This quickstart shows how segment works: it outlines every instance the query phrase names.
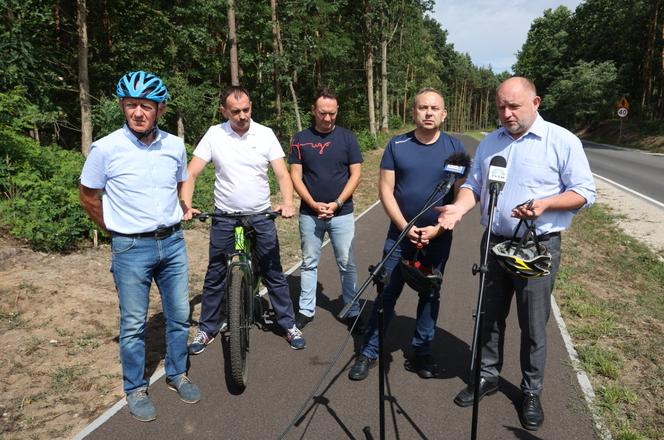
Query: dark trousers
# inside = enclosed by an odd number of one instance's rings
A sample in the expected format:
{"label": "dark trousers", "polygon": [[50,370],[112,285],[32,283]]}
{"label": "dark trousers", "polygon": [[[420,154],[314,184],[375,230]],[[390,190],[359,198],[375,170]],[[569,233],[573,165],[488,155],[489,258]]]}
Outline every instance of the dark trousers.
{"label": "dark trousers", "polygon": [[[209,335],[215,335],[219,330],[219,319],[222,303],[225,293],[225,284],[227,272],[227,257],[234,252],[234,227],[237,221],[231,218],[213,218],[210,236],[209,255],[209,261],[204,283],[201,307],[200,329],[204,331]],[[259,270],[267,287],[271,303],[276,315],[278,324],[285,330],[291,328],[294,324],[293,306],[287,281],[281,266],[279,246],[276,228],[274,221],[264,216],[255,216],[251,218],[251,223],[255,230],[255,248],[259,262]]]}
{"label": "dark trousers", "polygon": [[[512,276],[499,266],[495,258],[490,254],[487,262],[488,268],[484,297],[484,306],[485,312],[483,338],[481,376],[498,379],[503,363],[506,320],[509,313],[513,295],[516,294],[517,315],[521,333],[520,346],[520,362],[522,374],[521,389],[525,392],[540,393],[542,389],[546,356],[546,326],[550,315],[551,305],[551,295],[560,261],[560,237],[556,236],[542,242],[552,255],[551,272],[548,276],[528,279]],[[490,246],[497,244],[505,238],[492,237]],[[486,241],[486,234],[482,241],[482,250]]]}
{"label": "dark trousers", "polygon": [[[377,358],[379,345],[378,322],[378,310],[382,304],[384,316],[384,326],[386,333],[390,322],[394,315],[396,303],[404,287],[405,282],[399,267],[401,257],[410,260],[414,257],[416,248],[405,238],[386,262],[384,266],[385,271],[391,274],[388,282],[374,304],[360,353],[372,359]],[[416,315],[416,326],[412,341],[413,352],[417,355],[427,355],[432,353],[432,346],[440,304],[440,289],[433,289],[427,292],[418,292],[418,303]],[[424,249],[426,255],[420,257],[423,264],[433,267],[443,273],[450,251],[452,240],[452,232],[450,231],[438,237],[432,241]],[[396,241],[396,237],[388,236],[384,248],[385,255]]]}

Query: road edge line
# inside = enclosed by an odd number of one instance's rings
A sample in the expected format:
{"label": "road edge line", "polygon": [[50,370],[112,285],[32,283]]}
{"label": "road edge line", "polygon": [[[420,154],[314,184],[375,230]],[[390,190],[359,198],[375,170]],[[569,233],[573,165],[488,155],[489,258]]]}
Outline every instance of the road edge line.
{"label": "road edge line", "polygon": [[[123,408],[126,404],[126,400],[124,397],[90,423],[75,435],[71,440],[81,440],[90,434]],[[165,375],[165,369],[162,367],[153,374],[150,379],[150,385],[151,385]],[[371,205],[355,218],[355,223],[372,209],[380,203],[379,199]],[[287,276],[291,274],[300,267],[302,263],[302,259],[301,259],[288,269],[285,273]],[[265,295],[268,291],[264,288],[260,291],[260,295]],[[328,239],[321,245],[324,246],[326,245],[331,241]]]}
{"label": "road edge line", "polygon": [[[81,440],[93,432],[123,408],[126,404],[126,398],[123,398],[117,402],[110,408],[75,435],[71,440]],[[161,367],[151,376],[149,384],[151,386],[158,380],[165,375],[165,368]]]}
{"label": "road edge line", "polygon": [[599,409],[595,403],[596,396],[593,388],[588,376],[581,366],[580,360],[569,333],[565,322],[562,317],[559,307],[553,294],[551,297],[551,306],[555,318],[574,371],[578,381],[594,422],[596,431],[603,440],[613,440],[612,435],[604,423]]}
{"label": "road edge line", "polygon": [[627,187],[612,180],[602,176],[595,173],[592,173],[594,177],[598,178],[607,182],[621,189],[639,197],[651,203],[652,203],[661,208],[664,209],[664,204],[632,189]]}

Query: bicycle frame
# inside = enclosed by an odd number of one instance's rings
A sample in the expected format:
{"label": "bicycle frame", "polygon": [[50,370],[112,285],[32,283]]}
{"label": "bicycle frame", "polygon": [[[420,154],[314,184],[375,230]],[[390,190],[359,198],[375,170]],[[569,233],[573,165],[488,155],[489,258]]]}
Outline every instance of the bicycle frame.
{"label": "bicycle frame", "polygon": [[[261,278],[258,268],[258,263],[254,251],[254,245],[253,228],[248,222],[247,216],[243,216],[239,214],[231,216],[236,218],[236,224],[234,227],[234,246],[235,252],[227,257],[227,281],[234,267],[238,267],[244,274],[249,283],[250,289],[250,297],[245,299],[248,308],[247,315],[248,319],[247,326],[250,327],[255,323],[256,316],[254,312],[255,303],[254,298],[258,298],[261,285]],[[226,281],[226,298],[229,295],[230,283]]]}
{"label": "bicycle frame", "polygon": [[247,372],[247,354],[249,350],[249,331],[259,316],[265,321],[259,294],[261,285],[261,278],[258,268],[258,263],[255,251],[255,230],[250,220],[254,216],[264,216],[274,219],[280,214],[276,212],[256,213],[217,213],[213,214],[203,213],[197,215],[201,221],[205,221],[208,217],[227,218],[234,219],[235,223],[233,227],[234,241],[234,252],[227,256],[227,273],[225,283],[225,306],[228,319],[228,336],[231,384],[243,390],[246,386],[248,377]]}

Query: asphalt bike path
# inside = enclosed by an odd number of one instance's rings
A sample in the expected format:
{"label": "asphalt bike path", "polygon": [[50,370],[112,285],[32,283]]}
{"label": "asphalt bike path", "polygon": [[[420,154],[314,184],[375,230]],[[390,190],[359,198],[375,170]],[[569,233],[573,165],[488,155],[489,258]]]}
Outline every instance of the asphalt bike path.
{"label": "asphalt bike path", "polygon": [[[308,348],[297,351],[290,349],[284,338],[269,330],[251,329],[248,386],[243,392],[229,388],[227,354],[219,337],[200,355],[191,357],[190,378],[201,388],[202,400],[196,405],[185,404],[166,386],[163,376],[150,387],[150,395],[157,407],[157,421],[144,423],[132,419],[125,405],[89,435],[86,439],[278,439],[320,380],[347,334],[346,326],[335,319],[342,306],[339,277],[331,246],[323,247],[319,270],[316,318],[303,329]],[[404,369],[404,358],[411,353],[410,343],[415,323],[417,295],[406,286],[399,300],[386,339],[387,376],[386,385],[386,439],[470,439],[472,407],[460,408],[453,403],[453,398],[465,385],[468,377],[473,326],[472,314],[477,300],[479,278],[471,275],[472,264],[479,262],[479,241],[484,230],[479,224],[479,211],[476,207],[455,229],[452,252],[445,271],[440,311],[433,349],[438,378],[425,380]],[[547,365],[542,403],[545,413],[545,423],[536,433],[522,429],[518,416],[520,404],[519,335],[514,304],[506,333],[504,366],[498,393],[483,398],[479,410],[478,439],[596,439],[594,424],[553,314],[549,323]],[[347,376],[354,353],[361,343],[361,337],[354,337],[345,348],[313,400],[307,401],[304,412],[284,438],[293,439],[365,439],[363,428],[368,427],[376,440],[379,434],[378,369],[374,367],[365,381],[353,382]],[[368,266],[379,262],[389,220],[378,203],[358,220],[356,226],[355,252],[359,286],[367,278]],[[300,285],[299,270],[287,277],[295,305]],[[376,292],[371,286],[362,297],[368,299],[363,315],[368,318]],[[477,142],[464,137],[467,147],[472,151]]]}

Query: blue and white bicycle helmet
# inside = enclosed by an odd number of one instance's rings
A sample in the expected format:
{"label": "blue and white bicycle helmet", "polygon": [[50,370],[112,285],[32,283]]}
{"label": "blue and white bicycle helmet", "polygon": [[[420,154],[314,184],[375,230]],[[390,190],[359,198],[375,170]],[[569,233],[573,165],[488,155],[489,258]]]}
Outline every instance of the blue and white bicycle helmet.
{"label": "blue and white bicycle helmet", "polygon": [[125,75],[119,80],[116,93],[119,99],[128,98],[147,99],[159,103],[165,102],[169,97],[167,89],[165,85],[161,79],[155,75],[141,71],[130,72]]}

